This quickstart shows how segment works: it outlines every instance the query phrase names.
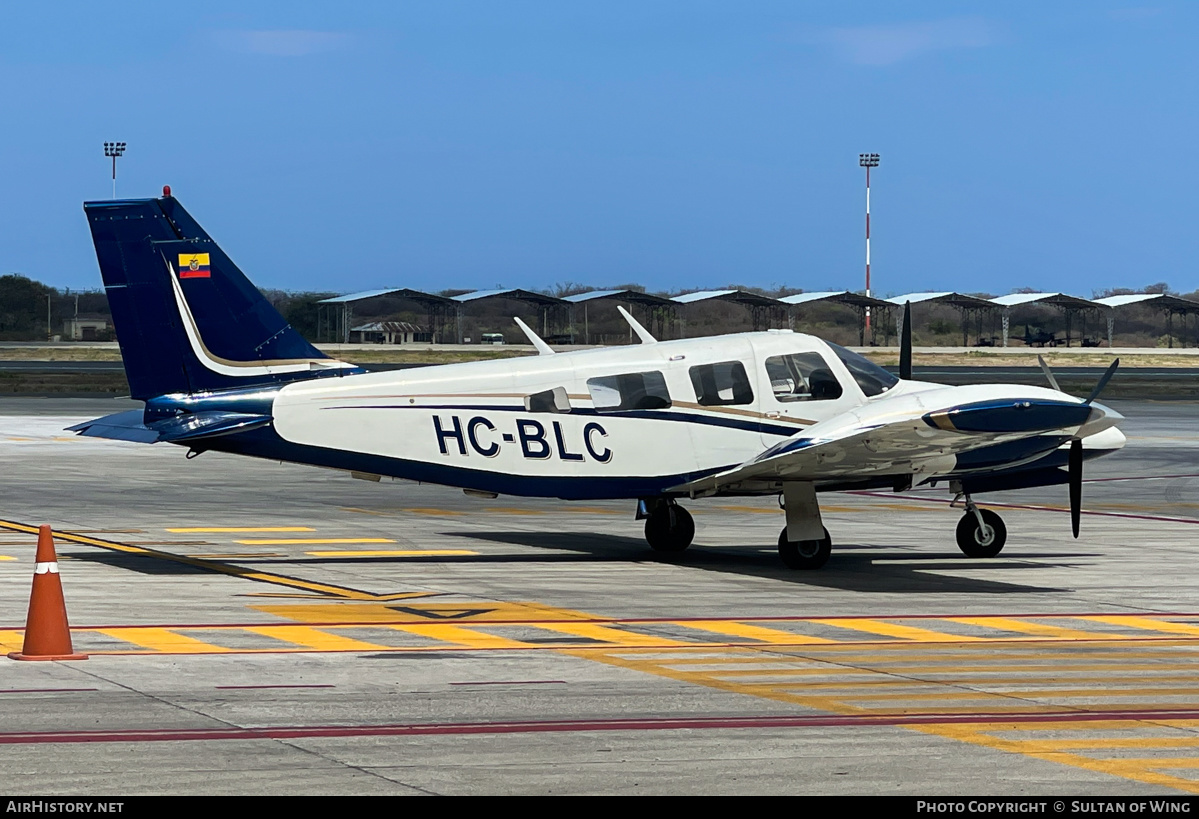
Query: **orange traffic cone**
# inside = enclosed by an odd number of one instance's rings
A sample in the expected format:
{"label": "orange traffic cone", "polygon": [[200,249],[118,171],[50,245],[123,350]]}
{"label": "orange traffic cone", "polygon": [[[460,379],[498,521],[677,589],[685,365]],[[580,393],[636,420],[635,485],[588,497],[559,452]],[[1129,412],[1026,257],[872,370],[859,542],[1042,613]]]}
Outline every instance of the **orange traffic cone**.
{"label": "orange traffic cone", "polygon": [[34,577],[22,651],[7,654],[9,658],[19,660],[86,660],[88,655],[74,653],[72,645],[55,550],[50,526],[44,524],[39,530]]}

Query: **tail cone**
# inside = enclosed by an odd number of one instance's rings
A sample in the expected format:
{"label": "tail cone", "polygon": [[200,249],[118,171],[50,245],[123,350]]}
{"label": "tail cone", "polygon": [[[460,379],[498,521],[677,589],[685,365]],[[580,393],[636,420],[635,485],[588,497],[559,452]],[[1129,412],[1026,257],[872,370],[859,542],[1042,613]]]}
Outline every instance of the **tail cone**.
{"label": "tail cone", "polygon": [[22,651],[8,654],[11,659],[24,660],[78,660],[87,659],[87,654],[74,653],[73,649],[55,550],[50,526],[44,525],[39,528],[35,570]]}

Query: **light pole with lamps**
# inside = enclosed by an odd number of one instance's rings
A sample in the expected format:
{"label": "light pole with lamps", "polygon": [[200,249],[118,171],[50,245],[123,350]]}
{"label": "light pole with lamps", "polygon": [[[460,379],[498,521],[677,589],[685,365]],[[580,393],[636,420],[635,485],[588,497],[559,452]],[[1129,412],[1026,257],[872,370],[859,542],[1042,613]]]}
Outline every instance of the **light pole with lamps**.
{"label": "light pole with lamps", "polygon": [[104,142],[104,147],[105,157],[112,157],[112,169],[113,199],[116,200],[116,161],[118,157],[122,156],[126,149],[126,142]]}
{"label": "light pole with lamps", "polygon": [[[860,166],[866,168],[866,232],[865,283],[865,294],[868,298],[871,294],[870,267],[870,168],[879,167],[880,157],[878,153],[861,153],[859,157]],[[870,334],[871,324],[870,308],[867,307],[865,313],[865,331]]]}

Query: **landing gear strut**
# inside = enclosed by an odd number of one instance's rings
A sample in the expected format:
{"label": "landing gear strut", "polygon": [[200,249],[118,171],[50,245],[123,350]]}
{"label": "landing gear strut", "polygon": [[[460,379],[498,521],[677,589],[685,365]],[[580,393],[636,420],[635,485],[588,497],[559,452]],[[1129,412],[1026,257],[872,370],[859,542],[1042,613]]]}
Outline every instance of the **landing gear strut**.
{"label": "landing gear strut", "polygon": [[1007,535],[1006,527],[999,515],[991,510],[979,509],[975,504],[968,493],[962,493],[965,499],[966,512],[956,527],[956,538],[958,546],[966,556],[974,558],[987,558],[997,556],[1005,544]]}
{"label": "landing gear strut", "polygon": [[652,549],[659,552],[670,553],[683,552],[691,543],[696,529],[692,516],[672,499],[668,499],[656,505],[648,514],[645,525],[645,538]]}

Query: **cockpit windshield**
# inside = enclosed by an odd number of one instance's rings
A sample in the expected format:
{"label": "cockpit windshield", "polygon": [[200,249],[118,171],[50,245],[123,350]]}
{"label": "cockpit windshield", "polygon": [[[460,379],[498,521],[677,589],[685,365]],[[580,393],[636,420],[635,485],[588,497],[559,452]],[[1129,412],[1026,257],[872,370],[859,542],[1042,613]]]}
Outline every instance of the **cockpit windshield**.
{"label": "cockpit windshield", "polygon": [[852,376],[863,392],[868,397],[878,395],[890,389],[899,383],[899,379],[883,368],[875,364],[863,356],[829,341],[829,346],[846,366]]}

